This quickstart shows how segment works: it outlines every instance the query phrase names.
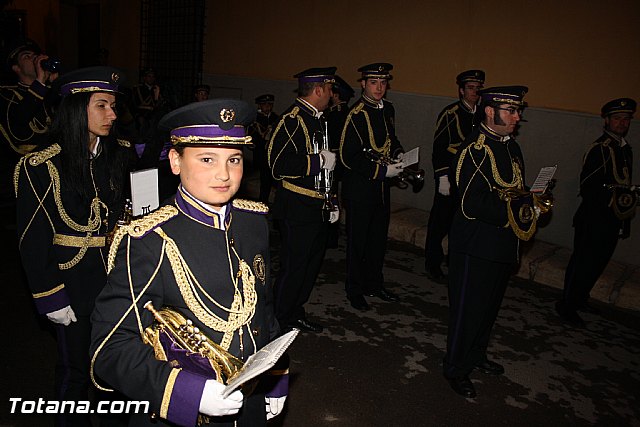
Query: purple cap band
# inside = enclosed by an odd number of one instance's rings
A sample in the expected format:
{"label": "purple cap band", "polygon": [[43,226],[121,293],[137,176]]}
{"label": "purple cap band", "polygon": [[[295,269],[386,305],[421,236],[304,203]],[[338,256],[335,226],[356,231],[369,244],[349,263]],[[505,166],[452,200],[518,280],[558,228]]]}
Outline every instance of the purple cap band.
{"label": "purple cap band", "polygon": [[322,75],[320,76],[304,76],[299,78],[299,82],[306,83],[317,83],[315,82],[322,83],[331,83],[335,82],[335,79],[331,76]]}
{"label": "purple cap band", "polygon": [[188,138],[198,137],[209,138],[225,137],[224,136],[235,138],[241,138],[245,137],[245,131],[243,126],[236,126],[226,131],[215,125],[196,125],[192,126],[189,126],[177,128],[171,131],[171,137]]}
{"label": "purple cap band", "polygon": [[60,92],[62,96],[83,92],[118,92],[118,86],[108,82],[100,81],[82,81],[78,82],[73,82],[63,85]]}

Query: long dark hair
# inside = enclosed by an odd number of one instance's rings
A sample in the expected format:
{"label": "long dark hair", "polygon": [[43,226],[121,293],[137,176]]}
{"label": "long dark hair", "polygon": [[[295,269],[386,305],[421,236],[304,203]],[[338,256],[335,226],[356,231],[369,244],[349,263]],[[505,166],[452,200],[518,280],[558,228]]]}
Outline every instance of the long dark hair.
{"label": "long dark hair", "polygon": [[[88,204],[95,196],[91,176],[90,165],[88,116],[87,109],[92,93],[85,92],[69,95],[63,98],[55,113],[54,119],[50,128],[50,142],[59,144],[61,148],[61,154],[62,166],[60,171],[60,177],[64,188],[78,194]],[[114,126],[109,136],[101,139],[101,155],[107,156],[107,163],[109,170],[110,183],[115,192],[116,200],[122,198],[123,182],[126,171],[129,166],[127,150],[120,149],[113,133]]]}

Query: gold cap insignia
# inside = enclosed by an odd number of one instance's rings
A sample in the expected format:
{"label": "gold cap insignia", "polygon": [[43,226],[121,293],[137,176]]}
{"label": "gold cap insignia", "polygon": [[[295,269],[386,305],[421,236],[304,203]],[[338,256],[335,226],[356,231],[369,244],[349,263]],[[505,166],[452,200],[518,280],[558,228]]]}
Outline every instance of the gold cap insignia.
{"label": "gold cap insignia", "polygon": [[119,81],[120,77],[118,73],[114,72],[113,74],[112,72],[111,78],[113,82],[117,83]]}
{"label": "gold cap insignia", "polygon": [[235,111],[232,109],[225,109],[227,108],[220,110],[220,116],[221,120],[225,123],[232,121],[235,117]]}

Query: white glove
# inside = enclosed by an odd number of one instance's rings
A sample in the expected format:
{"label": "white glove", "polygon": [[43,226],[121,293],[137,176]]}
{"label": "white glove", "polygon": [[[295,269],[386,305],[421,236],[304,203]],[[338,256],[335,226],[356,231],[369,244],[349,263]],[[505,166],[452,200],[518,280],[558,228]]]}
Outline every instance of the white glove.
{"label": "white glove", "polygon": [[205,415],[212,416],[222,416],[235,414],[239,411],[243,404],[243,395],[241,391],[236,390],[227,397],[223,399],[222,394],[224,385],[212,379],[208,379],[205,384],[199,406],[199,412]]}
{"label": "white glove", "polygon": [[321,150],[319,154],[320,154],[322,161],[321,167],[325,169],[330,171],[334,170],[336,161],[336,154],[328,150]]}
{"label": "white glove", "polygon": [[281,413],[284,408],[285,401],[288,396],[276,397],[265,397],[266,409],[266,416],[267,420],[273,418]]}
{"label": "white glove", "polygon": [[388,165],[387,164],[386,178],[390,178],[398,176],[403,170],[405,165],[401,162],[397,162],[399,163],[395,163]]}
{"label": "white glove", "polygon": [[337,209],[329,212],[329,222],[332,224],[338,221],[340,213],[341,212]]}
{"label": "white glove", "polygon": [[400,152],[402,153],[400,153],[397,155],[396,160],[400,161],[399,162],[403,160],[404,156],[404,153]]}
{"label": "white glove", "polygon": [[447,175],[439,176],[439,180],[438,191],[441,195],[448,196],[450,195],[450,186],[451,186]]}
{"label": "white glove", "polygon": [[61,324],[67,326],[72,322],[76,322],[77,320],[75,314],[70,305],[63,308],[46,314],[47,318],[53,322],[57,324]]}
{"label": "white glove", "polygon": [[536,221],[538,219],[541,213],[541,209],[537,206],[534,206],[534,209]]}

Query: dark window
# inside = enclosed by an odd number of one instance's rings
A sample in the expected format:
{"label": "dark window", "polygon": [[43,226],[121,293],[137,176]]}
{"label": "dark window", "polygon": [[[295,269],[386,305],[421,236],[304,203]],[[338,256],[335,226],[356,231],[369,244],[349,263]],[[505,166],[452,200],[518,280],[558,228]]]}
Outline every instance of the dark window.
{"label": "dark window", "polygon": [[140,69],[151,67],[155,72],[157,80],[163,87],[163,96],[172,96],[171,102],[174,108],[192,101],[193,97],[192,89],[194,85],[201,83],[204,45],[203,47],[205,24],[205,0],[142,0],[140,51]]}

